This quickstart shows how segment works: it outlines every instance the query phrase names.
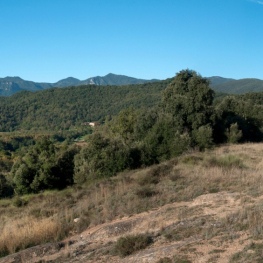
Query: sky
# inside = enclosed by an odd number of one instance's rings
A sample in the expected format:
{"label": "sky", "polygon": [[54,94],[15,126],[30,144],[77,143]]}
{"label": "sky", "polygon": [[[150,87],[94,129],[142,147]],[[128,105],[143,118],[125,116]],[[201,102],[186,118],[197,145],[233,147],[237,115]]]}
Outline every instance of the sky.
{"label": "sky", "polygon": [[193,69],[205,77],[220,76],[238,79],[243,78],[256,78],[263,79],[263,1],[253,0],[0,0],[0,77],[13,76],[18,76],[24,79],[39,82],[54,82],[70,76],[82,80],[96,76],[102,76],[111,73],[146,79],[165,79],[173,76],[182,69]]}

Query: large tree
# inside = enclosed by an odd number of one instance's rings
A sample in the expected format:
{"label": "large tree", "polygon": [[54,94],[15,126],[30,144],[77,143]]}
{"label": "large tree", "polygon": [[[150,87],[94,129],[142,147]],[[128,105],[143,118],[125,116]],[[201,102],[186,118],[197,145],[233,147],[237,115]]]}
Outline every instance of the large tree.
{"label": "large tree", "polygon": [[[209,81],[194,71],[187,69],[179,72],[163,93],[161,106],[164,112],[173,115],[174,123],[179,133],[186,132],[190,134],[196,144],[200,143],[199,142],[201,132],[206,131],[208,136],[212,136],[211,117],[213,112],[212,107],[214,96],[214,91],[209,86]],[[205,145],[203,141],[201,145]]]}
{"label": "large tree", "polygon": [[78,150],[77,148],[71,147],[65,150],[57,148],[51,140],[47,138],[44,138],[36,142],[36,145],[30,147],[24,156],[19,158],[14,164],[12,168],[11,173],[15,187],[15,191],[20,194],[24,194],[34,192],[38,192],[47,189],[61,189],[69,185],[73,184],[74,162],[74,157]]}

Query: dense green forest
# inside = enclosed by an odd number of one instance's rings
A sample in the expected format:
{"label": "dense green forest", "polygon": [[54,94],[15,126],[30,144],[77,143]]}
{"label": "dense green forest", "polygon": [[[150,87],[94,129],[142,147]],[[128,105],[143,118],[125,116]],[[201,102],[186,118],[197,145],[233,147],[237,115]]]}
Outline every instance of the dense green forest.
{"label": "dense green forest", "polygon": [[140,108],[147,107],[152,107],[159,103],[161,90],[164,90],[169,82],[169,80],[159,82],[125,86],[98,86],[90,85],[67,88],[54,88],[39,92],[21,92],[9,97],[0,97],[0,131],[4,132],[18,130],[67,130],[73,127],[78,126],[85,122],[96,121],[104,122],[105,118],[115,115],[121,110],[130,107]]}
{"label": "dense green forest", "polygon": [[[92,182],[102,178],[113,176],[122,171],[146,166],[161,162],[179,155],[191,149],[204,150],[222,143],[257,142],[263,140],[263,93],[256,93],[226,96],[221,94],[216,98],[215,92],[210,88],[208,80],[191,70],[181,70],[173,80],[167,80],[162,82],[120,87],[112,86],[103,87],[93,86],[84,86],[65,89],[52,89],[37,93],[23,92],[9,98],[0,98],[1,118],[0,155],[0,198],[20,194],[34,193],[47,189],[61,189],[67,186]],[[99,120],[103,125],[96,127],[91,133],[91,128],[82,125],[83,122]],[[76,143],[75,138],[82,136],[82,143]]]}

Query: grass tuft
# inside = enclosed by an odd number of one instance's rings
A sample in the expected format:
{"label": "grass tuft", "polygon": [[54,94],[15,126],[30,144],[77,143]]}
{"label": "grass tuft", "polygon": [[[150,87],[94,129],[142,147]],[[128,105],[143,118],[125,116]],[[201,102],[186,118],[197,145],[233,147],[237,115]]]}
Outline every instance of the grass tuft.
{"label": "grass tuft", "polygon": [[204,160],[204,163],[205,167],[213,167],[217,166],[223,168],[229,169],[230,168],[243,168],[245,167],[242,160],[238,156],[232,155],[224,155],[226,156],[214,157],[216,156],[208,157]]}
{"label": "grass tuft", "polygon": [[147,234],[140,234],[138,235],[129,235],[118,239],[115,245],[115,251],[119,256],[124,257],[129,255],[139,250],[145,249],[148,246],[153,243],[153,241],[152,237]]}

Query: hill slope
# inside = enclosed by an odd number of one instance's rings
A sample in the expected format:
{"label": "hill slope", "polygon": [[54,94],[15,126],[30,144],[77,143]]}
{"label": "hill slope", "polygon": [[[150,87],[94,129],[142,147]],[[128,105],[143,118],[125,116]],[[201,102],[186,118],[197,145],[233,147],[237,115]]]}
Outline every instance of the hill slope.
{"label": "hill slope", "polygon": [[58,88],[54,88],[33,93],[25,91],[14,95],[10,97],[0,97],[0,131],[10,131],[18,129],[39,129],[54,130],[67,129],[76,125],[80,125],[85,122],[104,120],[106,116],[116,115],[121,110],[128,107],[133,107],[137,108],[146,107],[151,107],[157,104],[160,100],[160,92],[165,89],[170,80],[153,83],[149,83],[126,86],[98,86],[90,85],[66,88],[62,89]]}
{"label": "hill slope", "polygon": [[263,80],[257,79],[251,79],[247,78],[249,79],[232,80],[220,81],[218,82],[214,80],[211,81],[211,86],[216,92],[220,92],[232,94],[242,94],[250,92],[262,92],[263,90]]}
{"label": "hill slope", "polygon": [[[263,144],[228,145],[203,153],[191,153],[158,165],[135,171],[131,171],[108,180],[102,181],[82,188],[68,189],[63,192],[49,193],[31,196],[26,206],[15,209],[10,202],[0,203],[0,210],[3,214],[6,222],[1,222],[2,234],[0,238],[0,245],[7,244],[9,250],[14,252],[17,247],[13,244],[21,239],[28,242],[35,237],[36,233],[46,235],[52,227],[54,239],[60,229],[65,230],[70,226],[73,230],[69,237],[60,242],[49,243],[33,247],[0,259],[0,263],[23,262],[87,262],[132,263],[151,262],[155,263],[168,262],[183,262],[188,263],[209,262],[222,263],[229,262],[233,263],[244,262],[262,262],[263,233],[262,212],[262,197],[263,191],[262,170]],[[130,236],[147,235],[151,237],[151,241],[146,248],[140,249],[127,241],[131,240]],[[133,253],[125,255],[120,254],[134,247]],[[125,237],[122,246],[116,246],[121,237]],[[156,182],[145,179],[152,176],[160,180]],[[148,189],[153,194],[147,195],[142,194]]]}
{"label": "hill slope", "polygon": [[8,77],[4,78],[0,78],[0,96],[9,96],[19,91],[27,90],[28,91],[37,91],[45,89],[53,87],[52,86],[52,84],[48,83],[37,83],[32,81],[28,81],[24,80],[19,77]]}

